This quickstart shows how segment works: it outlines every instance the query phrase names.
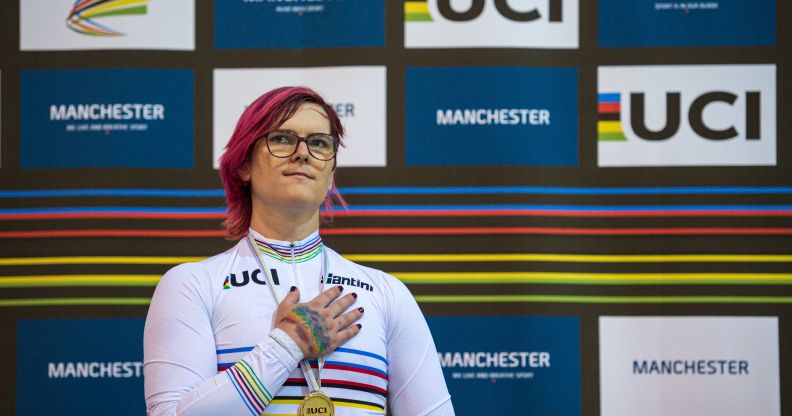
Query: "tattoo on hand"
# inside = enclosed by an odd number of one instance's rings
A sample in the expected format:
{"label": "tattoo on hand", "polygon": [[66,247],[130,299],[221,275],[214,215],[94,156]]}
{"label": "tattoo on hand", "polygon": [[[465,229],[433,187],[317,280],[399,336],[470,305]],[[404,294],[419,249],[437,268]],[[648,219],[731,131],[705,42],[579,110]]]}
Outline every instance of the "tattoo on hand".
{"label": "tattoo on hand", "polygon": [[316,311],[304,305],[299,305],[293,309],[285,319],[288,322],[295,324],[297,328],[297,334],[300,338],[307,346],[309,352],[313,354],[322,353],[326,351],[330,346],[331,340],[321,315]]}

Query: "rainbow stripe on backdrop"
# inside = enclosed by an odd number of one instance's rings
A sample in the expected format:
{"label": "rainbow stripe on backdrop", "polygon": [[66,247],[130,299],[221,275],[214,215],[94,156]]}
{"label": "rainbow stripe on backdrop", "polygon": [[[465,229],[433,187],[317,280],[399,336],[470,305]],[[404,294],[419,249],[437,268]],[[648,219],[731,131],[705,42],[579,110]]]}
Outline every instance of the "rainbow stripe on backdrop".
{"label": "rainbow stripe on backdrop", "polygon": [[114,16],[129,15],[145,15],[147,12],[147,6],[150,0],[76,0],[66,20],[66,24],[68,28],[78,33],[95,36],[123,36],[123,33],[102,25],[94,21],[95,18]]}
{"label": "rainbow stripe on backdrop", "polygon": [[[342,217],[432,217],[487,216],[500,217],[504,216],[589,217],[761,217],[792,216],[792,205],[571,205],[549,204],[483,204],[481,205],[358,205],[334,209],[330,212],[323,211],[320,215]],[[134,219],[225,219],[225,209],[213,207],[139,207],[95,206],[90,207],[0,208],[0,221],[37,220],[66,220],[91,218]]]}
{"label": "rainbow stripe on backdrop", "polygon": [[624,135],[620,119],[621,109],[621,100],[620,93],[598,93],[598,141],[626,141],[627,139]]}
{"label": "rainbow stripe on backdrop", "polygon": [[426,0],[406,0],[404,4],[405,18],[405,22],[429,22],[434,21],[429,13],[428,5]]}

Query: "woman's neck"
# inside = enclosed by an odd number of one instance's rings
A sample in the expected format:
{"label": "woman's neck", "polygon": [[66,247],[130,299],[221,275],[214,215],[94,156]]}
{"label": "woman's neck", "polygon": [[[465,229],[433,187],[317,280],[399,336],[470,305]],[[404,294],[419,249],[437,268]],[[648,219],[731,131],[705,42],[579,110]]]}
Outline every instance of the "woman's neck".
{"label": "woman's neck", "polygon": [[302,212],[298,210],[292,210],[258,209],[254,206],[250,225],[252,229],[266,237],[277,240],[293,242],[301,240],[307,237],[318,229],[319,223],[319,211],[315,210],[312,212]]}

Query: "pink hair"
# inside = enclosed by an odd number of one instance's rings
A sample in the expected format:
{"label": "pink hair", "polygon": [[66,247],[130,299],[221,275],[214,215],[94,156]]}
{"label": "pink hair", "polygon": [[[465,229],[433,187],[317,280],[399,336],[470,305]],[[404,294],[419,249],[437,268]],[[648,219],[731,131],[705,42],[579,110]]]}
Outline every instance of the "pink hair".
{"label": "pink hair", "polygon": [[[291,117],[303,103],[313,103],[321,106],[327,114],[332,134],[339,139],[339,147],[344,131],[341,122],[335,110],[316,92],[306,87],[281,87],[263,94],[247,107],[239,119],[224,153],[220,159],[219,173],[225,189],[227,208],[226,219],[223,223],[227,239],[237,239],[247,234],[252,214],[252,205],[250,183],[243,180],[239,175],[239,171],[250,161],[252,152],[258,139],[268,132],[275,129]],[[334,183],[322,204],[326,217],[330,217],[335,201],[345,208],[346,204]]]}

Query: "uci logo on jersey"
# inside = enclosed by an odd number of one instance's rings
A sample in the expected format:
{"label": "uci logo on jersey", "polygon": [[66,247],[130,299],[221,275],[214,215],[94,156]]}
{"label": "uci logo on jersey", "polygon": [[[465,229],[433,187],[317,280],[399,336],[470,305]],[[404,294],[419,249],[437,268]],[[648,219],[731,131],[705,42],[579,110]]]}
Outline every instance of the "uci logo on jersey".
{"label": "uci logo on jersey", "polygon": [[[261,269],[256,269],[251,272],[246,270],[240,273],[232,273],[226,276],[223,283],[223,289],[226,290],[231,289],[231,287],[241,287],[246,285],[251,282],[261,285],[266,285],[266,278],[261,273]],[[274,284],[279,286],[279,277],[276,269],[270,269],[270,275]]]}

